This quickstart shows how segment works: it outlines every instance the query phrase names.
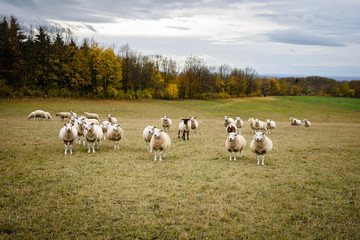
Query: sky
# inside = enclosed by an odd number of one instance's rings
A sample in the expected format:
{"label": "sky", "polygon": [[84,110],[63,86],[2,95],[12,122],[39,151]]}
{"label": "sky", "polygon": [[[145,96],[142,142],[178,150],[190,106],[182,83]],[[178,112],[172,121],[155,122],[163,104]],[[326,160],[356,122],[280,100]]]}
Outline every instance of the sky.
{"label": "sky", "polygon": [[107,0],[103,1],[95,0],[0,0],[0,15],[14,15],[22,24],[35,26],[48,25],[72,29],[74,35],[81,39],[85,37],[91,38],[103,46],[118,48],[127,44],[133,49],[147,55],[158,54],[171,57],[180,63],[189,56],[195,55],[204,60],[206,64],[219,66],[223,64],[239,68],[253,67],[260,75],[282,74],[286,75],[319,76],[346,76],[360,78],[360,0],[354,0],[244,0],[198,0]]}

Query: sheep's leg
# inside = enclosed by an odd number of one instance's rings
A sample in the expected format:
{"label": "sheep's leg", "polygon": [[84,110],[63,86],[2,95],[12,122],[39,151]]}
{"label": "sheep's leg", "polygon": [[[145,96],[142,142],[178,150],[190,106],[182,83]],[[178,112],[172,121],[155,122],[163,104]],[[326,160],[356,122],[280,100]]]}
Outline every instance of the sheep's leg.
{"label": "sheep's leg", "polygon": [[233,155],[233,160],[236,161],[236,152],[234,152]]}
{"label": "sheep's leg", "polygon": [[189,130],[187,133],[187,140],[189,140]]}
{"label": "sheep's leg", "polygon": [[92,145],[93,153],[95,153],[95,142],[92,142]]}
{"label": "sheep's leg", "polygon": [[101,145],[101,139],[99,139],[98,142],[98,148],[96,149],[99,149]]}
{"label": "sheep's leg", "polygon": [[182,138],[184,141],[185,139],[185,131],[183,131]]}
{"label": "sheep's leg", "polygon": [[116,150],[116,141],[114,141],[114,150]]}
{"label": "sheep's leg", "polygon": [[72,152],[73,146],[73,142],[71,142],[70,145],[70,152],[71,156],[73,153]]}
{"label": "sheep's leg", "polygon": [[180,129],[178,132],[178,138],[180,138]]}
{"label": "sheep's leg", "polygon": [[154,161],[158,160],[157,159],[157,150],[155,150],[154,153],[155,153],[154,157]]}
{"label": "sheep's leg", "polygon": [[149,150],[148,142],[146,141],[145,140],[146,145],[146,149]]}
{"label": "sheep's leg", "polygon": [[232,152],[230,152],[230,156],[229,161],[233,160],[232,159]]}
{"label": "sheep's leg", "polygon": [[89,153],[92,151],[90,150],[91,148],[90,144],[92,143],[88,142],[88,153]]}
{"label": "sheep's leg", "polygon": [[262,155],[262,165],[264,165],[264,156],[266,155]]}
{"label": "sheep's leg", "polygon": [[67,144],[68,143],[64,143],[65,147],[65,153],[64,153],[66,156],[67,152],[67,147],[68,149]]}
{"label": "sheep's leg", "polygon": [[258,166],[260,163],[259,155],[256,155],[257,163]]}
{"label": "sheep's leg", "polygon": [[161,158],[162,151],[160,151],[159,156],[159,161],[162,161],[162,156]]}
{"label": "sheep's leg", "polygon": [[163,157],[166,157],[166,150],[164,150]]}
{"label": "sheep's leg", "polygon": [[240,159],[242,156],[242,151],[240,151]]}
{"label": "sheep's leg", "polygon": [[119,150],[120,149],[119,142],[118,140],[117,142],[117,149]]}

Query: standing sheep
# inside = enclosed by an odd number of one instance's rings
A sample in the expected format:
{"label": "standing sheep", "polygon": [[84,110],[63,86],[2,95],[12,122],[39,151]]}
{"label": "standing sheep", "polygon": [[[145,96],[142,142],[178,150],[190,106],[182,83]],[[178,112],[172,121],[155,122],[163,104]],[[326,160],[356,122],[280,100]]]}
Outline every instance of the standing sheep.
{"label": "standing sheep", "polygon": [[[156,128],[157,127],[153,126],[148,125],[143,131],[143,140],[145,141],[146,145],[146,149],[149,150],[149,146],[148,146],[150,142],[153,135],[154,131]],[[152,152],[152,149],[150,149],[150,152]]]}
{"label": "standing sheep", "polygon": [[107,133],[107,136],[110,141],[114,141],[114,150],[119,149],[119,142],[123,137],[123,131],[119,124],[116,123],[112,125],[109,125]]}
{"label": "standing sheep", "polygon": [[181,118],[182,122],[179,123],[178,130],[178,138],[180,138],[180,132],[182,132],[182,139],[185,140],[185,134],[187,134],[187,140],[189,140],[189,133],[191,129],[191,127],[190,118]]}
{"label": "standing sheep", "polygon": [[108,123],[109,122],[112,124],[117,124],[118,122],[118,120],[114,117],[112,117],[112,114],[107,114]]}
{"label": "standing sheep", "polygon": [[95,125],[92,123],[86,123],[84,127],[85,128],[84,135],[88,143],[88,153],[91,153],[91,147],[92,145],[93,153],[95,153],[95,143],[97,143],[99,149],[101,145],[101,140],[103,136],[103,133],[101,128],[99,125]]}
{"label": "standing sheep", "polygon": [[165,132],[169,131],[169,129],[172,125],[172,122],[170,118],[166,116],[164,116],[159,120],[161,120],[161,124]]}
{"label": "standing sheep", "polygon": [[81,138],[82,136],[83,145],[85,146],[84,128],[84,123],[82,119],[76,119],[74,127],[76,128],[78,135],[78,139],[77,137],[76,143],[81,144]]}
{"label": "standing sheep", "polygon": [[190,117],[191,125],[191,136],[193,131],[196,135],[196,131],[199,125],[197,119],[196,121],[196,117]]}
{"label": "standing sheep", "polygon": [[92,113],[84,112],[85,117],[89,119],[97,119],[99,122],[99,115],[95,113]]}
{"label": "standing sheep", "polygon": [[269,120],[271,119],[266,119],[266,123],[267,133],[270,134],[271,134],[271,132],[275,129],[276,125],[275,121]]}
{"label": "standing sheep", "polygon": [[226,116],[224,118],[224,124],[225,128],[230,124],[234,123],[234,119],[230,117]]}
{"label": "standing sheep", "polygon": [[267,128],[266,125],[267,124],[263,122],[258,119],[255,119],[254,130],[256,131],[260,131],[258,130],[266,132]]}
{"label": "standing sheep", "polygon": [[77,131],[73,125],[74,124],[64,124],[64,127],[60,130],[59,134],[60,140],[61,138],[65,146],[65,153],[66,155],[69,147],[70,149],[70,154],[72,154],[73,144],[74,141],[77,137]]}
{"label": "standing sheep", "polygon": [[157,159],[157,151],[159,151],[159,161],[162,161],[161,155],[163,151],[163,157],[166,157],[166,152],[169,147],[170,147],[171,143],[171,141],[167,133],[166,133],[162,130],[156,128],[150,142],[150,148],[152,152],[153,150],[155,155],[154,157],[154,161],[158,160]]}
{"label": "standing sheep", "polygon": [[107,133],[108,127],[112,124],[108,121],[103,121],[100,125],[102,129],[104,137],[104,140],[106,140]]}
{"label": "standing sheep", "polygon": [[236,133],[237,133],[237,128],[235,124],[233,123],[234,124],[230,124],[226,127],[226,131],[227,135],[229,133],[233,133],[231,132]]}
{"label": "standing sheep", "polygon": [[264,156],[272,150],[273,144],[270,138],[266,137],[264,132],[255,132],[255,134],[250,144],[250,148],[256,155],[257,162],[258,166],[260,164],[260,160],[259,155],[262,155],[262,165],[264,165]]}
{"label": "standing sheep", "polygon": [[235,122],[235,124],[238,130],[238,133],[241,134],[241,130],[243,126],[244,123],[243,122],[240,117],[236,117]]}
{"label": "standing sheep", "polygon": [[304,124],[305,129],[308,130],[308,129],[311,125],[310,121],[307,120],[307,119],[303,119],[305,120],[302,120]]}
{"label": "standing sheep", "polygon": [[301,126],[301,121],[295,118],[291,117],[289,119],[292,126],[297,126],[297,127]]}
{"label": "standing sheep", "polygon": [[252,130],[253,135],[255,131],[255,119],[253,118],[249,118],[248,121],[250,126]]}
{"label": "standing sheep", "polygon": [[229,159],[231,162],[232,158],[232,154],[233,156],[233,160],[236,161],[236,152],[240,152],[240,157],[242,157],[242,152],[244,149],[246,145],[246,141],[244,137],[236,133],[232,132],[233,133],[229,133],[225,142],[225,149],[230,152],[230,157]]}
{"label": "standing sheep", "polygon": [[69,118],[70,119],[72,115],[71,114],[70,112],[59,112],[55,115],[61,117],[62,122],[64,119],[65,118]]}

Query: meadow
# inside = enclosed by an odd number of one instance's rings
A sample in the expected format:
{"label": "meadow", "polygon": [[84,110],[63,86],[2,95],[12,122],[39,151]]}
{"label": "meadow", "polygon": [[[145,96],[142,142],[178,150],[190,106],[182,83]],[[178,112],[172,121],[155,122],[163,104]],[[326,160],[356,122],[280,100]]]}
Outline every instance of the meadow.
{"label": "meadow", "polygon": [[[196,100],[172,101],[157,100],[141,101],[130,101],[51,99],[0,100],[0,173],[0,239],[245,239],[360,239],[360,112],[326,105],[321,102],[290,101],[280,97],[246,98],[202,101]],[[71,110],[80,115],[85,111],[98,113],[103,121],[108,112],[117,117],[124,132],[124,138],[120,143],[120,150],[115,150],[106,140],[95,154],[87,154],[87,148],[81,145],[75,145],[73,155],[64,155],[64,147],[57,134],[64,123],[55,116],[55,112]],[[249,149],[252,136],[247,119],[250,117],[275,120],[277,124],[275,132],[269,136],[275,144],[272,152],[265,157],[265,166],[257,166],[255,156]],[[147,152],[142,137],[142,131],[149,124],[160,127],[160,118],[163,114],[169,116],[174,121],[169,133],[172,144],[163,162],[154,162],[152,153]],[[233,117],[240,116],[244,121],[243,135],[248,143],[242,157],[230,162],[228,153],[224,148],[226,136],[223,123],[224,115]],[[198,133],[186,141],[177,138],[177,127],[181,117],[196,116],[200,125]],[[37,109],[48,111],[53,115],[53,121],[28,120],[26,115]],[[300,119],[306,118],[313,123],[308,131],[290,126],[290,116]],[[355,108],[360,106],[360,101],[356,98]]]}

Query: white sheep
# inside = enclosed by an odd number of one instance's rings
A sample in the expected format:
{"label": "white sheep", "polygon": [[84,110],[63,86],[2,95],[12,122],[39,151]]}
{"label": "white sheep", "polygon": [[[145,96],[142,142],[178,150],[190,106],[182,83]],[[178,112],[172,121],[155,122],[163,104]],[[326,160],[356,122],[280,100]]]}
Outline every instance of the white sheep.
{"label": "white sheep", "polygon": [[109,121],[111,124],[115,124],[119,122],[118,121],[115,117],[112,117],[112,114],[107,114],[108,123]]}
{"label": "white sheep", "polygon": [[238,130],[238,133],[241,134],[241,131],[244,124],[241,118],[240,117],[236,117],[235,122],[235,124]]}
{"label": "white sheep", "polygon": [[92,123],[86,123],[84,126],[85,129],[84,134],[86,141],[87,139],[88,145],[88,153],[90,153],[90,151],[92,145],[93,153],[95,153],[95,143],[97,143],[99,149],[101,145],[101,140],[103,136],[103,133],[101,127]]}
{"label": "white sheep", "polygon": [[64,127],[60,130],[59,134],[60,140],[61,138],[65,146],[65,153],[66,155],[69,147],[70,149],[70,154],[72,154],[73,144],[74,141],[77,137],[77,131],[73,124],[64,124]]}
{"label": "white sheep", "polygon": [[119,124],[116,123],[112,125],[109,125],[107,132],[107,136],[110,141],[114,141],[114,150],[119,149],[119,142],[123,137],[123,131]]}
{"label": "white sheep", "polygon": [[97,119],[99,122],[99,115],[95,113],[84,112],[85,117],[88,119]]}
{"label": "white sheep", "polygon": [[[156,127],[154,126],[148,125],[143,131],[143,140],[145,141],[146,145],[146,149],[149,150],[149,146],[148,146],[151,140],[153,134]],[[152,149],[150,149],[150,152],[152,152]]]}
{"label": "white sheep", "polygon": [[196,131],[199,126],[198,121],[197,122],[196,117],[190,117],[191,125],[191,135],[193,131],[196,135]]}
{"label": "white sheep", "polygon": [[64,120],[64,118],[69,118],[70,119],[72,115],[71,114],[70,112],[59,112],[55,115],[61,117],[61,120]]}
{"label": "white sheep", "polygon": [[70,110],[71,116],[72,116],[76,118],[77,118],[77,114],[71,110],[71,112]]}
{"label": "white sheep", "polygon": [[71,124],[75,124],[75,123],[77,119],[75,116],[71,116],[70,119],[69,123]]}
{"label": "white sheep", "polygon": [[252,130],[253,135],[255,131],[255,119],[253,118],[249,118],[248,121],[250,126]]}
{"label": "white sheep", "polygon": [[78,134],[78,138],[76,139],[76,143],[81,144],[81,138],[82,136],[83,145],[85,146],[84,127],[84,123],[82,119],[76,119],[74,127],[76,128]]}
{"label": "white sheep", "polygon": [[259,166],[260,162],[259,163],[260,160],[259,155],[262,155],[262,165],[264,165],[264,156],[272,150],[273,144],[270,138],[266,137],[264,132],[255,132],[255,134],[250,144],[250,148],[256,155],[257,163]]}
{"label": "white sheep", "polygon": [[167,133],[166,133],[162,130],[156,128],[154,131],[154,133],[150,141],[150,148],[153,152],[154,151],[155,156],[154,157],[154,161],[158,160],[157,159],[157,153],[159,150],[159,161],[162,161],[162,157],[161,156],[163,151],[163,157],[166,157],[166,152],[169,147],[170,147],[171,143],[171,141]]}
{"label": "white sheep", "polygon": [[307,120],[307,119],[303,119],[305,120],[302,120],[304,124],[305,129],[308,130],[308,129],[311,125],[310,121]]}
{"label": "white sheep", "polygon": [[233,133],[237,133],[237,128],[235,124],[236,123],[231,123],[233,124],[229,124],[226,128],[226,132],[227,134],[233,132]]}
{"label": "white sheep", "polygon": [[271,134],[271,132],[275,129],[276,125],[275,121],[268,119],[266,119],[266,123],[267,133],[270,134]]}
{"label": "white sheep", "polygon": [[50,113],[49,112],[45,112],[45,119],[50,120],[52,120],[52,117]]}
{"label": "white sheep", "polygon": [[255,119],[254,130],[257,131],[265,131],[265,133],[267,129],[266,125],[267,124],[263,122],[258,119]]}
{"label": "white sheep", "polygon": [[234,123],[234,119],[230,117],[226,116],[224,118],[224,124],[225,128],[230,124]]}
{"label": "white sheep", "polygon": [[182,139],[185,140],[185,134],[187,134],[187,140],[189,140],[189,133],[191,129],[191,127],[190,118],[181,118],[182,121],[179,123],[178,130],[178,138],[180,138],[180,132],[182,132]]}
{"label": "white sheep", "polygon": [[171,119],[167,116],[163,116],[160,120],[161,120],[161,124],[165,132],[169,131],[169,129],[172,125],[172,123]]}
{"label": "white sheep", "polygon": [[37,110],[35,111],[34,111],[28,115],[28,119],[34,118],[35,121],[37,119],[35,118],[43,119],[47,119],[47,117],[46,113],[42,110]]}
{"label": "white sheep", "polygon": [[96,119],[87,119],[87,117],[84,121],[85,125],[87,123],[93,123],[95,125],[99,125],[99,121]]}
{"label": "white sheep", "polygon": [[112,124],[108,121],[103,121],[100,125],[102,129],[104,137],[104,140],[106,140],[107,133],[108,127]]}
{"label": "white sheep", "polygon": [[292,126],[297,126],[297,127],[301,126],[301,120],[295,119],[297,118],[290,117],[289,119],[291,123]]}
{"label": "white sheep", "polygon": [[244,149],[246,145],[246,141],[244,137],[242,135],[235,133],[237,132],[232,132],[230,133],[229,133],[225,142],[225,149],[230,152],[230,157],[229,159],[231,162],[232,158],[232,154],[233,156],[233,160],[236,161],[236,152],[240,152],[240,157],[242,157],[242,152]]}

